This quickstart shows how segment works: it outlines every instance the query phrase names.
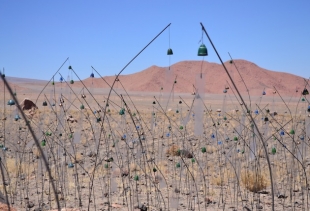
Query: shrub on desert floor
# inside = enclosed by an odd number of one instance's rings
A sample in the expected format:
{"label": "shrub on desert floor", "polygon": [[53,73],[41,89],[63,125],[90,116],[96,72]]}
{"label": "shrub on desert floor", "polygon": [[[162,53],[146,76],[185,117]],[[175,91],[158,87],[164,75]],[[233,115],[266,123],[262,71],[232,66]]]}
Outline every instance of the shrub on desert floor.
{"label": "shrub on desert floor", "polygon": [[241,182],[244,187],[248,190],[252,192],[258,192],[263,190],[266,189],[267,186],[269,182],[268,172],[262,171],[245,170],[241,172]]}
{"label": "shrub on desert floor", "polygon": [[177,145],[173,145],[167,149],[166,154],[166,155],[171,156],[179,156],[179,147]]}

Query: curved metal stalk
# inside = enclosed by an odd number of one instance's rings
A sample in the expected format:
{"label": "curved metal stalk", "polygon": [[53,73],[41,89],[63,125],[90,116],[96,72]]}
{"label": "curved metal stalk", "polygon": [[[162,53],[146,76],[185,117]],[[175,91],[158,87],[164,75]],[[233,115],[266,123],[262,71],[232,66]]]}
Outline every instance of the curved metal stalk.
{"label": "curved metal stalk", "polygon": [[[263,146],[267,162],[269,170],[271,184],[272,204],[271,206],[273,211],[275,210],[274,198],[274,194],[273,179],[271,166],[270,161],[268,154],[267,148],[264,142],[262,135],[259,130],[251,114],[249,115],[251,120],[254,125],[255,128],[258,132],[260,141],[261,141]],[[227,69],[223,62],[214,45],[205,28],[203,24],[201,22],[202,30],[204,31],[212,46],[226,72],[234,87],[237,92],[238,95],[243,104],[244,108],[245,106],[246,111],[250,111],[249,110],[242,97],[237,87]]]}

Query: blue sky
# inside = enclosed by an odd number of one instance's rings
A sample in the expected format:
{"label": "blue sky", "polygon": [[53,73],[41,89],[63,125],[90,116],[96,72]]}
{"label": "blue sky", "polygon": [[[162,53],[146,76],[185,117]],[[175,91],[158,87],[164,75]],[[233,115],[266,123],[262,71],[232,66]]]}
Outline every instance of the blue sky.
{"label": "blue sky", "polygon": [[[50,79],[53,74],[68,57],[70,58],[61,71],[63,75],[68,75],[68,65],[71,65],[81,78],[89,77],[93,65],[103,76],[117,74],[142,48],[166,26],[171,22],[170,33],[170,45],[173,50],[174,54],[171,58],[171,64],[185,60],[202,60],[197,55],[201,33],[200,21],[204,25],[223,60],[229,60],[228,51],[236,59],[244,59],[255,63],[261,67],[271,70],[291,73],[308,78],[310,74],[310,68],[308,64],[310,44],[310,0],[304,0],[207,0],[201,1],[169,0],[124,0],[120,1],[106,0],[60,0],[46,1],[32,0],[16,1],[0,0],[0,67],[5,69],[6,76],[41,79]],[[123,74],[128,74],[143,70],[152,65],[163,66],[169,66],[169,60],[166,54],[169,44],[169,30],[167,30],[153,43],[125,70]],[[220,63],[206,37],[204,35],[204,40],[210,55],[204,60]]]}

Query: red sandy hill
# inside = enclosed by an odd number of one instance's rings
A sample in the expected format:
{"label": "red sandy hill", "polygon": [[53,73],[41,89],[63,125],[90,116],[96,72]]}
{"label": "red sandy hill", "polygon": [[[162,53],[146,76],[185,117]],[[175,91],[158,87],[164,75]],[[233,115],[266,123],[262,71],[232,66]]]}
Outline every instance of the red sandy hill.
{"label": "red sandy hill", "polygon": [[[305,80],[301,77],[292,74],[272,71],[264,69],[251,62],[243,60],[234,60],[234,64],[225,61],[225,65],[232,76],[241,93],[245,93],[246,89],[242,82],[241,75],[249,90],[251,95],[260,95],[265,88],[267,95],[271,94],[275,87],[281,95],[290,96],[299,88],[299,91],[304,88]],[[228,80],[230,85],[231,83],[222,65],[215,63],[196,61],[182,61],[171,66],[173,78],[177,77],[177,83],[174,90],[176,92],[189,93],[193,91],[193,84],[195,84],[195,77],[202,71],[206,78],[205,85],[205,89],[207,93],[222,93]],[[121,75],[119,79],[127,91],[135,91],[158,92],[165,83],[165,80],[167,67],[152,66],[142,71],[127,75]],[[108,86],[101,78],[93,78],[93,86],[99,88],[108,88]],[[114,76],[107,76],[103,78],[111,85],[116,77]],[[90,86],[92,82],[91,77],[83,81],[86,86]],[[117,88],[121,88],[120,84],[116,83],[114,87]],[[240,76],[234,65],[235,64],[240,72]],[[79,86],[79,82],[75,85]]]}

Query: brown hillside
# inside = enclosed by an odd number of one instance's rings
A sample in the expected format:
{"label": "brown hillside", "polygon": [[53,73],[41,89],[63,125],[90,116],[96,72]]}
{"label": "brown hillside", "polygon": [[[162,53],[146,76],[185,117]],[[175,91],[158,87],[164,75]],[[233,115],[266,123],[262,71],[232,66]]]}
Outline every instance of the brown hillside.
{"label": "brown hillside", "polygon": [[[251,95],[261,95],[264,89],[267,93],[267,95],[272,94],[274,85],[281,95],[290,96],[295,92],[296,88],[303,89],[305,82],[303,78],[292,74],[272,71],[264,69],[251,62],[243,60],[235,60],[234,62],[238,69],[249,90]],[[171,66],[173,77],[171,83],[173,83],[174,78],[177,77],[177,83],[174,90],[176,92],[189,93],[193,91],[193,84],[195,84],[195,77],[202,71],[206,78],[205,85],[205,89],[207,93],[222,93],[226,84],[227,86],[228,77],[221,64],[207,62],[195,61],[182,61]],[[127,91],[136,91],[155,92],[160,91],[160,87],[165,86],[166,67],[151,66],[143,71],[128,75],[121,75],[119,78],[121,82]],[[229,62],[225,62],[226,67],[231,74],[237,86],[242,93],[246,93],[246,89],[234,65]],[[101,78],[88,78],[83,81],[86,86],[91,86],[92,82],[94,87],[101,88],[108,88],[108,86]],[[110,84],[114,82],[115,76],[108,76],[103,78]],[[121,88],[120,83],[116,83],[115,88]],[[75,83],[75,86],[81,86],[81,83]]]}

